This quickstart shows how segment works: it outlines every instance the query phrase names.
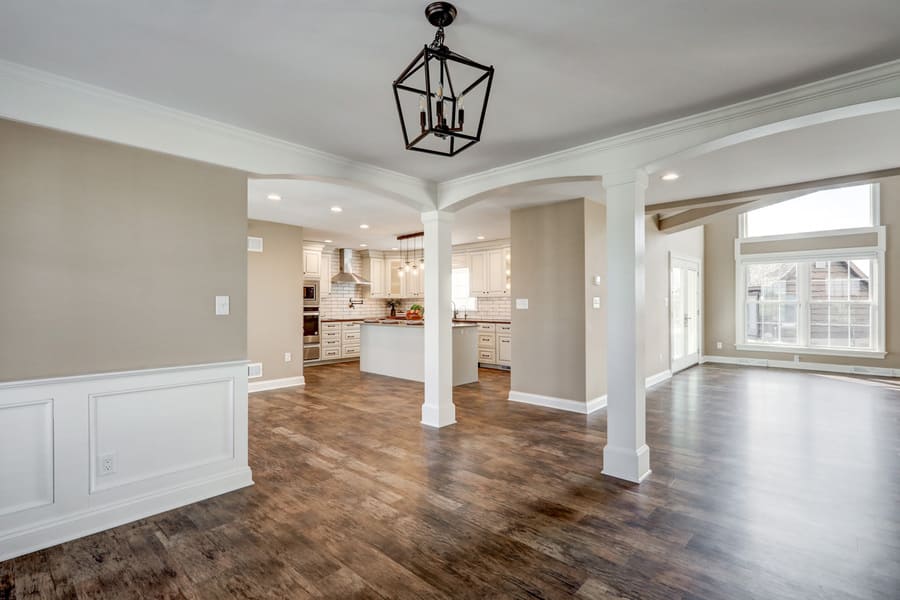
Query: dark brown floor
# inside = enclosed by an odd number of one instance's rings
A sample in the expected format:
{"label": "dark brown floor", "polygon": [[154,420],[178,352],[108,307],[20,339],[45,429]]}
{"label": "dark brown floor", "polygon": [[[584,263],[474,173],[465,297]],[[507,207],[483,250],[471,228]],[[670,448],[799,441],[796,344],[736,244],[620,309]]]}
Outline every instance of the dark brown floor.
{"label": "dark brown floor", "polygon": [[647,433],[654,475],[639,487],[600,477],[606,412],[582,416],[506,402],[508,374],[482,370],[482,382],[456,389],[458,425],[438,431],[419,426],[421,385],[360,373],[353,363],[307,369],[307,388],[254,394],[250,401],[250,449],[256,486],[0,564],[0,598],[69,597],[307,598],[503,598],[507,597],[654,598],[900,598],[900,380],[879,381],[774,370],[704,366],[688,370],[649,392]]}

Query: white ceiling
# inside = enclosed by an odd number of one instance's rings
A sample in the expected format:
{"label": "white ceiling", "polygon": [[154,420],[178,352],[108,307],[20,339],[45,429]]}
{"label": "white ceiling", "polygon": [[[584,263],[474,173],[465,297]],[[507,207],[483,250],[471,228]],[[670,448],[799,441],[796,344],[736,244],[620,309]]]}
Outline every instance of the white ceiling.
{"label": "white ceiling", "polygon": [[433,34],[422,13],[425,1],[395,0],[348,1],[328,0],[241,2],[234,0],[158,0],[151,2],[110,2],[78,0],[0,2],[0,58],[41,69],[287,140],[425,178],[444,180],[900,57],[900,3],[896,0],[720,0],[566,1],[458,0],[459,20],[447,30],[447,45],[463,54],[498,68],[483,142],[453,159],[415,154],[403,150],[390,82]]}
{"label": "white ceiling", "polygon": [[[389,197],[373,192],[335,183],[307,180],[269,179],[251,179],[248,183],[248,216],[253,219],[285,223],[304,227],[304,238],[311,241],[330,241],[329,246],[359,248],[364,242],[368,248],[385,250],[398,246],[395,236],[423,230],[419,212]],[[486,240],[504,239],[510,236],[510,209],[584,197],[595,197],[601,188],[598,181],[536,185],[498,191],[474,205],[456,212],[453,228],[452,244],[475,243],[481,235]],[[338,214],[331,211],[331,206],[338,206],[343,210]],[[277,194],[281,200],[269,200],[268,194]],[[360,229],[361,224],[369,224],[369,229]]]}
{"label": "white ceiling", "polygon": [[679,173],[680,178],[673,182],[663,182],[656,176],[651,181],[647,193],[647,204],[694,198],[762,188],[900,167],[900,110],[850,118],[773,135],[740,144],[694,158],[669,163],[660,173],[671,171]]}

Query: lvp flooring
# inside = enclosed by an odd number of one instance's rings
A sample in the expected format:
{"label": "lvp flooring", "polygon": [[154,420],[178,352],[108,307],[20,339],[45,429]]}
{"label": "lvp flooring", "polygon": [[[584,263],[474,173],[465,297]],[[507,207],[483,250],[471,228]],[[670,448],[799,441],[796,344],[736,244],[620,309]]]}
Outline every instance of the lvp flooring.
{"label": "lvp flooring", "polygon": [[652,389],[648,394],[647,427],[653,473],[640,487],[600,476],[605,430],[605,410],[588,417],[508,402],[509,374],[482,369],[480,383],[456,388],[457,425],[436,431],[419,425],[422,385],[360,373],[355,362],[306,369],[307,387],[252,394],[250,400],[250,460],[257,485],[0,564],[0,598],[660,598],[900,598],[900,380],[879,380],[762,369],[707,366],[693,368]]}

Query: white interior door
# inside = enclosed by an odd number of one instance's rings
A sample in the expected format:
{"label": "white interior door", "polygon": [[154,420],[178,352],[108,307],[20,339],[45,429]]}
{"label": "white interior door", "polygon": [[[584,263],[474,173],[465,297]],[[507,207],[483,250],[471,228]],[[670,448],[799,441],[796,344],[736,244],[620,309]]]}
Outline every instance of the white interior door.
{"label": "white interior door", "polygon": [[671,261],[670,288],[671,364],[673,373],[699,363],[700,317],[700,273],[699,262],[673,257]]}

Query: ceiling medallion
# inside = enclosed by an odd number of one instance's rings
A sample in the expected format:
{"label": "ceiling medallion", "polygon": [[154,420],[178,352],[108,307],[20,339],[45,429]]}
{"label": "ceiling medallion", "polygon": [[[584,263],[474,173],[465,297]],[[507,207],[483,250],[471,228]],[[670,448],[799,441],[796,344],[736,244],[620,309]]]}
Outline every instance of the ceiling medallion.
{"label": "ceiling medallion", "polygon": [[[408,150],[448,156],[453,156],[480,141],[495,67],[482,65],[450,50],[444,43],[444,29],[453,22],[457,14],[456,8],[448,2],[433,2],[425,8],[427,20],[437,29],[433,42],[422,49],[393,83],[393,88],[405,144]],[[474,120],[466,121],[466,103],[471,108],[480,107]]]}

